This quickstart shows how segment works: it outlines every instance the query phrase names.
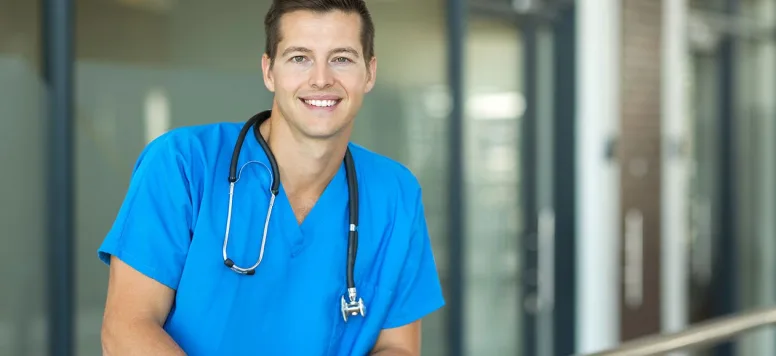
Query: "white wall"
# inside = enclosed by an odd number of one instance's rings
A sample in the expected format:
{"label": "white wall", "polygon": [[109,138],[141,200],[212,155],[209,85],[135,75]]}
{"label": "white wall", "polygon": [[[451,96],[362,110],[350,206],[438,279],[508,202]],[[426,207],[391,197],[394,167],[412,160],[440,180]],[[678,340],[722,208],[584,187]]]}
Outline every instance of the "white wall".
{"label": "white wall", "polygon": [[662,331],[667,332],[675,332],[683,329],[687,326],[689,314],[688,306],[689,300],[689,227],[688,182],[689,151],[676,151],[678,147],[689,143],[688,116],[689,98],[687,94],[688,67],[687,63],[690,49],[687,44],[688,5],[686,0],[663,0],[663,16],[662,47],[663,55],[661,99],[663,104],[661,125],[663,141],[662,153],[661,212],[661,313]]}

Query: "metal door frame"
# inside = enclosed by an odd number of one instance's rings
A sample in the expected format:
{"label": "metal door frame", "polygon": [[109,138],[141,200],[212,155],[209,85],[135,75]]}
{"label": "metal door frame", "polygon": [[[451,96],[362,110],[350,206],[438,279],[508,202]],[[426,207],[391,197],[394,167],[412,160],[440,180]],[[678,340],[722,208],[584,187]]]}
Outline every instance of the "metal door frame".
{"label": "metal door frame", "polygon": [[74,265],[75,227],[74,140],[74,101],[75,5],[75,0],[43,0],[41,11],[42,19],[41,23],[43,75],[46,93],[47,151],[48,160],[46,185],[47,211],[46,221],[48,230],[47,247],[47,323],[49,343],[48,351],[49,355],[68,356],[75,354],[75,292],[76,286]]}

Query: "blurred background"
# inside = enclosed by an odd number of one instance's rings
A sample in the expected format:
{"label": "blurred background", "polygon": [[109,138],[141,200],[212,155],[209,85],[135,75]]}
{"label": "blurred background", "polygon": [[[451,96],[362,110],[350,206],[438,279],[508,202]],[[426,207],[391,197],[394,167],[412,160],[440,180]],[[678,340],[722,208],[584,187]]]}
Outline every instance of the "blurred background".
{"label": "blurred background", "polygon": [[[641,336],[680,330],[706,320],[776,304],[776,0],[367,0],[377,26],[378,81],[359,115],[353,140],[408,165],[423,183],[428,223],[448,305],[424,322],[423,355],[569,355],[606,349]],[[264,49],[263,19],[270,0],[0,0],[0,287],[0,355],[98,355],[108,269],[97,260],[96,249],[110,227],[125,193],[133,165],[144,144],[170,128],[220,121],[242,121],[270,106],[271,98],[261,79],[260,59]],[[776,355],[776,332],[766,328],[696,353],[700,355]]]}

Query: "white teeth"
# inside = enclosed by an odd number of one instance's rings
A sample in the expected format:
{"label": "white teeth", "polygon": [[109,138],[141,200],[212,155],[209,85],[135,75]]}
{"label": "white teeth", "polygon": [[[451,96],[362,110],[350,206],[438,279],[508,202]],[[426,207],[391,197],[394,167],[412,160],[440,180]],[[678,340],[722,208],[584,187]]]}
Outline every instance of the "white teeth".
{"label": "white teeth", "polygon": [[338,102],[335,100],[304,100],[304,102],[310,105],[316,106],[319,107],[329,107],[333,106]]}

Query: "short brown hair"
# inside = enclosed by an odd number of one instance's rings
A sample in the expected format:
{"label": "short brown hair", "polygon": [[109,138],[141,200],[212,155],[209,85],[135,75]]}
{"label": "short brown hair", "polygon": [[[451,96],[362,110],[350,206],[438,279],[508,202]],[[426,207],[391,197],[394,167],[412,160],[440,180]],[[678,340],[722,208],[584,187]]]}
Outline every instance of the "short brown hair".
{"label": "short brown hair", "polygon": [[348,13],[357,13],[361,19],[361,43],[363,48],[365,61],[368,63],[374,55],[374,44],[375,28],[369,11],[364,0],[274,0],[266,15],[265,20],[266,47],[265,52],[268,56],[271,63],[274,62],[278,45],[281,39],[280,32],[280,19],[284,14],[296,11],[305,10],[320,13],[339,10]]}

